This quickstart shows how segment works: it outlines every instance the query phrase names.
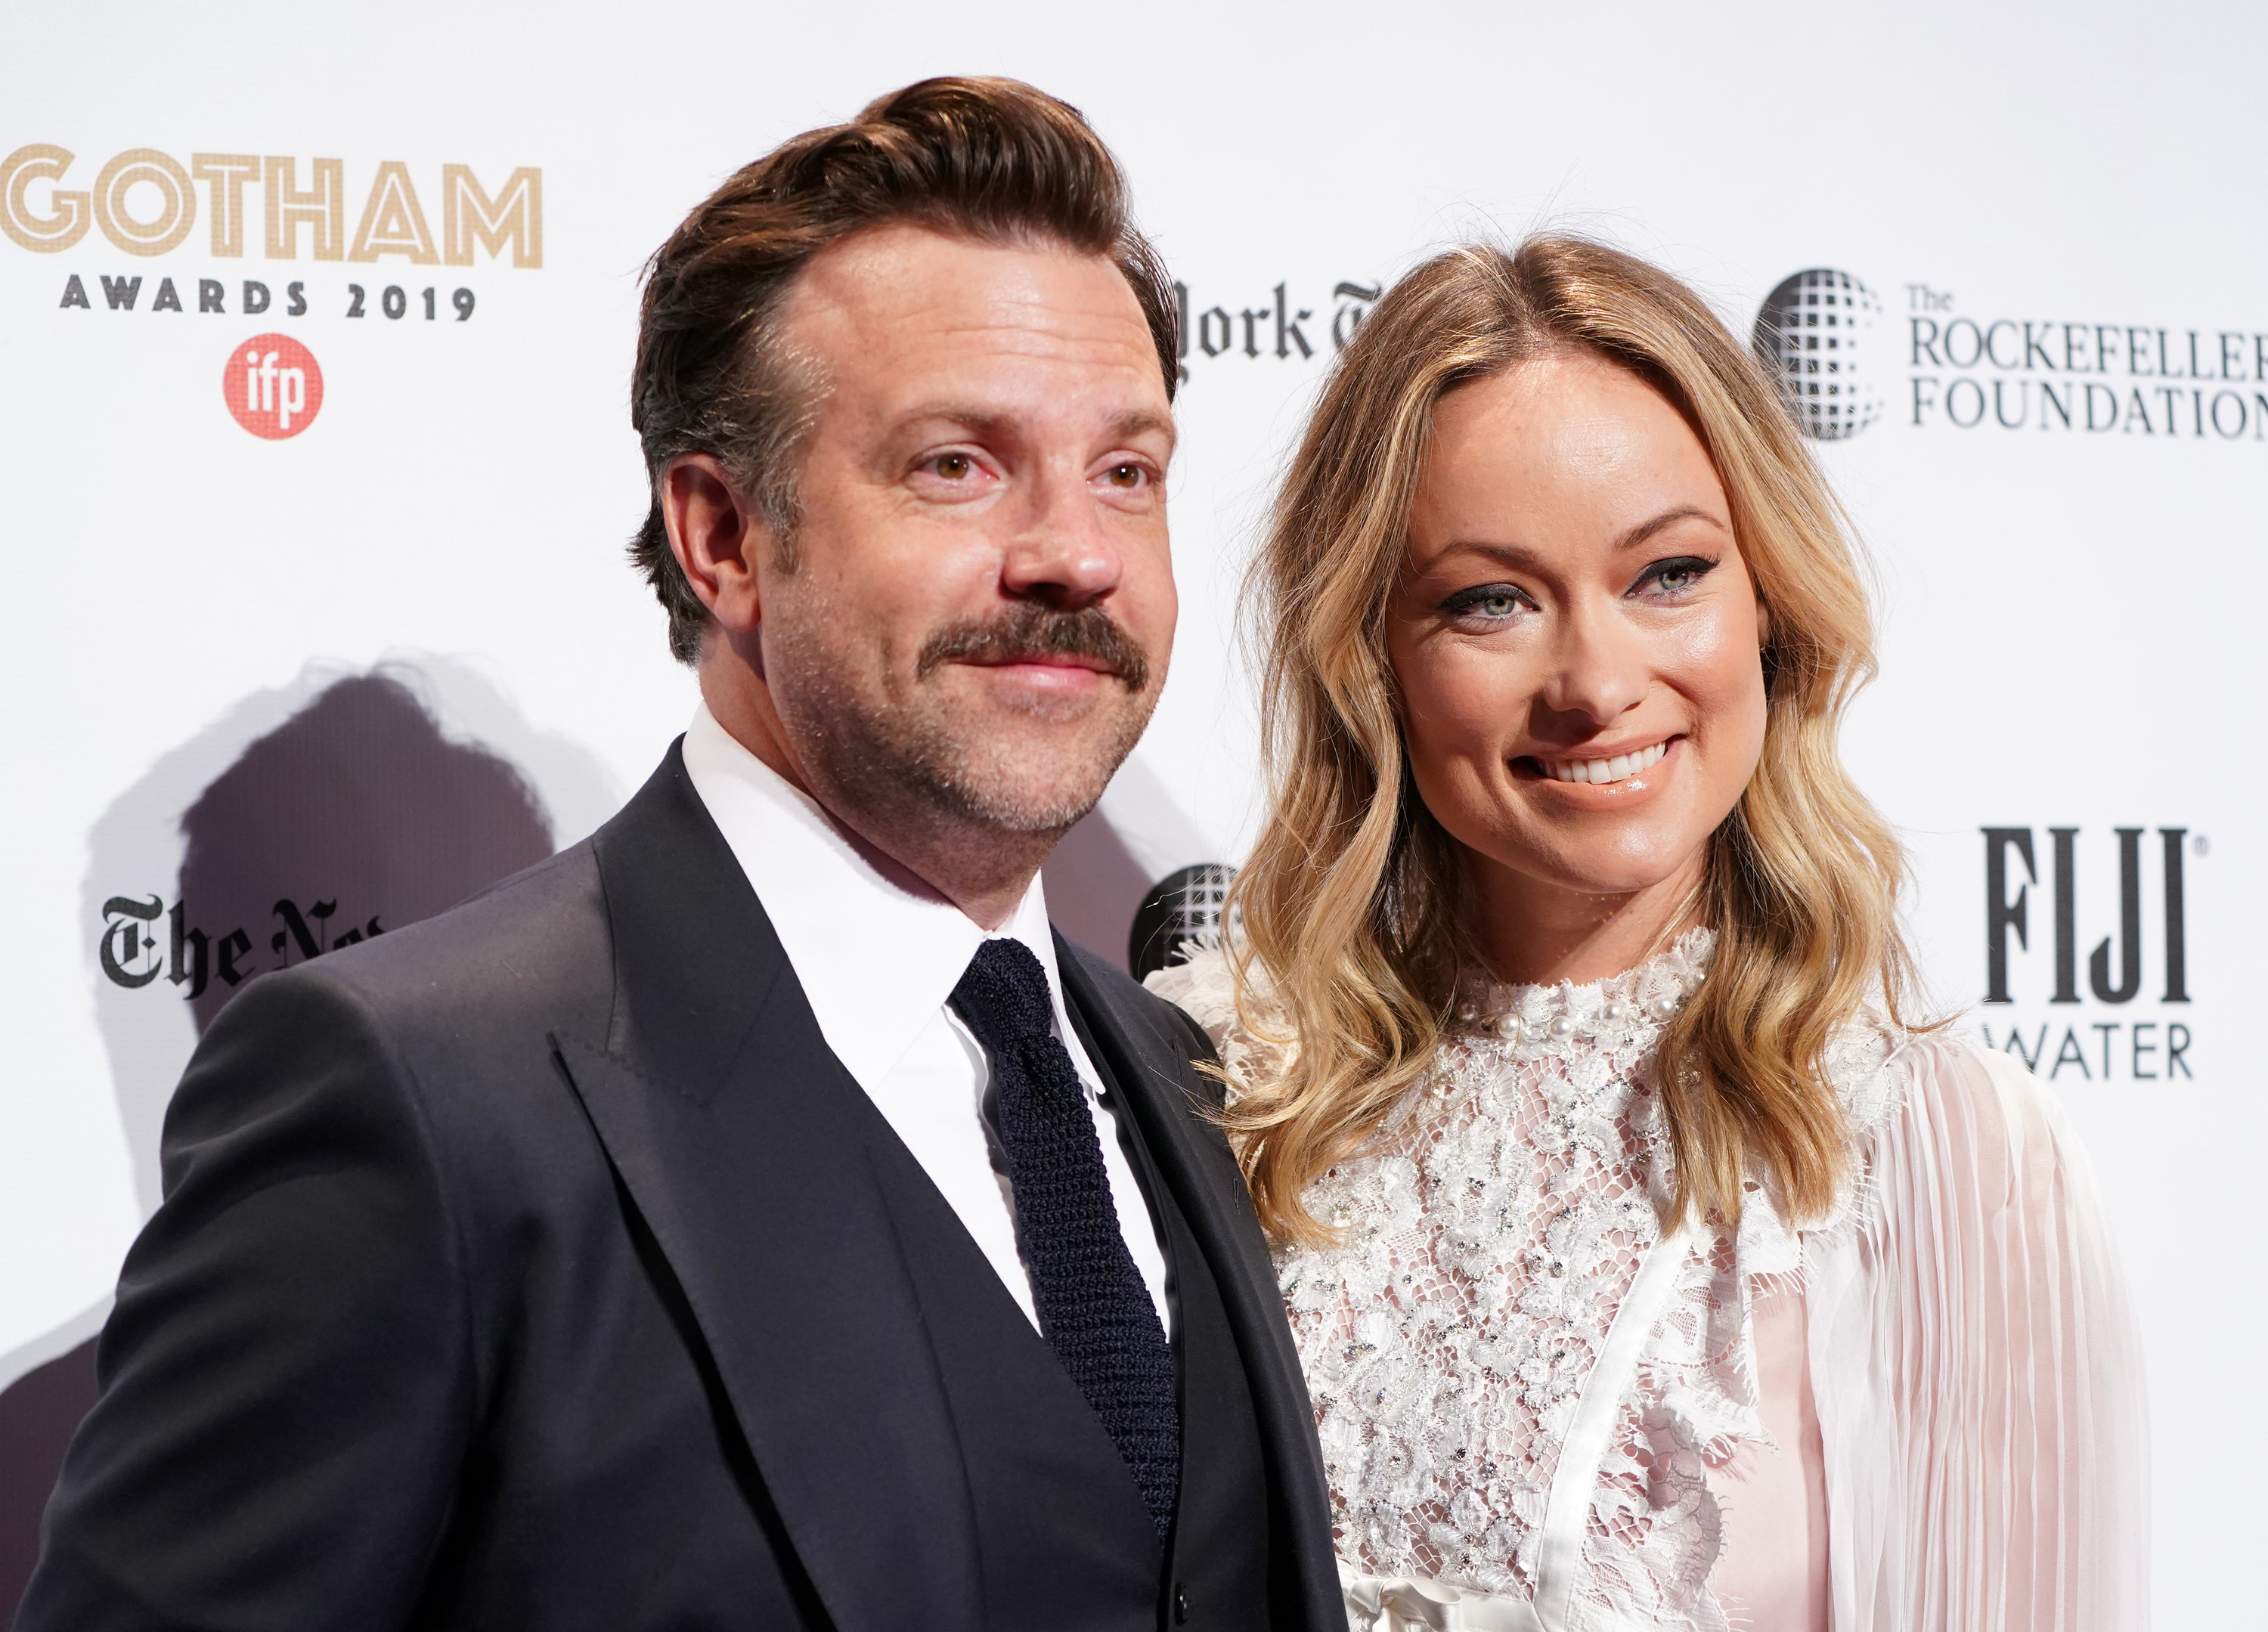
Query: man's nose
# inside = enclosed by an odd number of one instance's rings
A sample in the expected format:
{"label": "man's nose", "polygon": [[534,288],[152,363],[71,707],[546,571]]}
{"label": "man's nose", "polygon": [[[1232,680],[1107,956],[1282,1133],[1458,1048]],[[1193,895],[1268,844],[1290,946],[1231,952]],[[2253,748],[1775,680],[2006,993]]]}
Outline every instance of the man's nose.
{"label": "man's nose", "polygon": [[1561,624],[1554,666],[1543,689],[1542,702],[1555,713],[1577,717],[1594,729],[1602,729],[1645,698],[1650,683],[1652,665],[1643,636],[1625,621],[1601,608],[1572,608]]}
{"label": "man's nose", "polygon": [[1004,551],[1001,584],[1006,593],[1073,611],[1098,602],[1117,589],[1123,573],[1123,554],[1109,533],[1084,472],[1049,473],[1034,484]]}

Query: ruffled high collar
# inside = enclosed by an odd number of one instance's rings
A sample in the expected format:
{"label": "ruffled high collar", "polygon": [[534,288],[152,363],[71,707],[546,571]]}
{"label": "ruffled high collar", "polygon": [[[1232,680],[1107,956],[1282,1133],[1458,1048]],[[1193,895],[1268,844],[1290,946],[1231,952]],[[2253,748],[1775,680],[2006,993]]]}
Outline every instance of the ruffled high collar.
{"label": "ruffled high collar", "polygon": [[1706,974],[1715,948],[1714,931],[1703,928],[1688,931],[1666,948],[1622,973],[1587,983],[1510,984],[1491,982],[1476,985],[1460,1005],[1457,1018],[1482,1036],[1491,1035],[1519,1052],[1551,1053],[1576,1040],[1592,1040],[1619,1053],[1646,1047],[1680,1011]]}

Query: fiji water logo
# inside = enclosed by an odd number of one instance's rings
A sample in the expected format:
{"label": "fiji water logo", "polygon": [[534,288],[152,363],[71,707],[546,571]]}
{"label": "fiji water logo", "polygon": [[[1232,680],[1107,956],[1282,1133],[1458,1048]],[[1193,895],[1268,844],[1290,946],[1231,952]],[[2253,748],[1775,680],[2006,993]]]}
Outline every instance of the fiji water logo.
{"label": "fiji water logo", "polygon": [[[2195,1080],[2205,1074],[2201,1033],[2191,993],[2186,878],[2191,858],[2210,856],[2211,845],[2187,827],[2159,827],[2154,838],[2141,826],[2112,828],[2116,849],[2073,825],[2048,827],[2043,845],[2036,827],[1984,827],[1986,983],[1981,1022],[1986,1046],[2002,1048],[2051,1081],[2069,1071],[2080,1081]],[[2148,981],[2154,963],[2163,984]]]}
{"label": "fiji water logo", "polygon": [[247,431],[264,439],[279,440],[297,436],[313,423],[321,407],[324,388],[322,372],[312,353],[299,341],[282,333],[269,333],[255,336],[234,349],[224,372],[223,396],[238,423]]}

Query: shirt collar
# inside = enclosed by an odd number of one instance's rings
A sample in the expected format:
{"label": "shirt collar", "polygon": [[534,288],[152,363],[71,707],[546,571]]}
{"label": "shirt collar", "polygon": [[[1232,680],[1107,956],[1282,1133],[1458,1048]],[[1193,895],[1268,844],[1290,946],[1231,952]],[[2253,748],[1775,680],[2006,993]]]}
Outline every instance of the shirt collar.
{"label": "shirt collar", "polygon": [[[911,893],[876,870],[843,835],[818,804],[770,768],[719,725],[704,704],[698,707],[683,739],[682,755],[689,778],[762,902],[829,1046],[855,1079],[871,1091],[896,1065],[946,1001],[987,932],[952,905]],[[1023,942],[1039,959],[1047,977],[1060,1035],[1070,1037],[1042,879],[1037,874],[998,933]]]}

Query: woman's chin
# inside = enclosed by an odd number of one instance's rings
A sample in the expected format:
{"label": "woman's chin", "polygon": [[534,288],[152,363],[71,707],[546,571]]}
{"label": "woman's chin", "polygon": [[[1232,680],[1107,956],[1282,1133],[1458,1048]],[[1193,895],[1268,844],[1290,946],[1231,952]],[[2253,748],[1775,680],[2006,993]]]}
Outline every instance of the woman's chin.
{"label": "woman's chin", "polygon": [[1568,893],[1594,897],[1630,897],[1679,886],[1692,876],[1690,867],[1672,866],[1660,869],[1637,870],[1612,870],[1587,873],[1579,871],[1565,876],[1558,881]]}
{"label": "woman's chin", "polygon": [[1530,886],[1572,894],[1602,897],[1630,896],[1660,889],[1682,887],[1698,876],[1705,859],[1706,832],[1696,837],[1682,830],[1671,836],[1629,831],[1611,835],[1595,831],[1569,834],[1563,825],[1552,824],[1532,842],[1524,842],[1522,834],[1507,842],[1501,837],[1489,847],[1489,859]]}

